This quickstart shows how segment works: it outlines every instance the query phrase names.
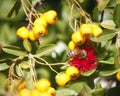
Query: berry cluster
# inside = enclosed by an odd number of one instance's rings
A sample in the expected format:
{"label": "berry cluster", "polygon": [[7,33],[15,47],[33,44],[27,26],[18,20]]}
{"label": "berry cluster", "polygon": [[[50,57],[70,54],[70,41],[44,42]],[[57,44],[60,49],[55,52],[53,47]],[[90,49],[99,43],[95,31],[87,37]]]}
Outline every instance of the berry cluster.
{"label": "berry cluster", "polygon": [[71,80],[74,80],[80,77],[81,75],[81,74],[78,68],[77,68],[73,66],[69,66],[66,70],[65,72],[61,73],[59,73],[56,77],[56,81],[59,86],[64,86],[68,84]]}
{"label": "berry cluster", "polygon": [[81,72],[86,72],[97,68],[97,64],[94,63],[98,60],[94,52],[94,48],[90,42],[89,43],[90,39],[89,39],[93,34],[96,37],[100,36],[103,32],[101,28],[98,25],[94,24],[82,24],[80,28],[80,31],[74,32],[71,37],[72,40],[69,42],[68,47],[70,51],[68,52],[68,56],[70,59],[70,66],[68,67],[67,68],[65,72],[59,73],[56,77],[56,81],[59,86],[64,86],[70,82],[71,80],[75,80],[79,78],[81,76]]}
{"label": "berry cluster", "polygon": [[81,45],[85,43],[92,35],[96,37],[99,37],[103,32],[103,31],[98,25],[94,24],[82,24],[79,31],[73,33],[71,37],[72,40],[69,42],[68,47],[71,51],[72,50],[77,46],[75,45]]}
{"label": "berry cluster", "polygon": [[40,80],[34,83],[34,86],[35,88],[31,90],[26,88],[21,89],[17,95],[15,96],[56,96],[56,90],[52,87],[51,86],[51,82],[50,84],[49,80],[45,79],[40,79]]}
{"label": "berry cluster", "polygon": [[40,37],[45,36],[48,32],[48,28],[46,27],[50,24],[54,24],[57,20],[57,15],[56,11],[52,10],[50,10],[46,12],[43,14],[39,16],[41,17],[36,18],[33,23],[32,28],[28,28],[24,26],[20,27],[17,31],[16,33],[18,37],[24,40],[24,39],[28,39],[32,41],[38,40]]}

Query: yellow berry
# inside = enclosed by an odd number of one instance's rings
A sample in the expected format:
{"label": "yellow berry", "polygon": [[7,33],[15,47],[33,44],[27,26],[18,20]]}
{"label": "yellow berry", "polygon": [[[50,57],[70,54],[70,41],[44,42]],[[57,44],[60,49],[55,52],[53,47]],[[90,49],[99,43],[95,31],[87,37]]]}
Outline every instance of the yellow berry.
{"label": "yellow berry", "polygon": [[20,96],[31,96],[31,91],[29,89],[23,88],[25,89],[20,90],[19,95]]}
{"label": "yellow berry", "polygon": [[28,39],[28,33],[29,35],[28,29],[24,26],[23,26],[19,28],[16,33],[18,37],[24,40],[24,39]]}
{"label": "yellow berry", "polygon": [[50,95],[46,92],[42,92],[39,96],[53,96],[51,95]]}
{"label": "yellow berry", "polygon": [[64,86],[68,84],[70,80],[70,76],[65,73],[61,73],[56,76],[56,81],[59,86]]}
{"label": "yellow berry", "polygon": [[80,45],[84,43],[85,42],[85,38],[82,36],[80,32],[74,32],[72,35],[72,41],[76,44],[80,44]]}
{"label": "yellow berry", "polygon": [[70,41],[68,44],[68,46],[69,50],[73,50],[75,47],[75,45],[73,41]]}
{"label": "yellow berry", "polygon": [[50,10],[45,13],[44,14],[46,21],[48,24],[55,24],[57,20],[57,15],[56,11],[52,10]]}
{"label": "yellow berry", "polygon": [[38,37],[46,35],[48,32],[47,28],[41,25],[42,26],[34,26],[33,28],[33,32],[36,37]]}
{"label": "yellow berry", "polygon": [[83,36],[88,37],[90,37],[93,33],[91,24],[82,24],[80,28],[80,32]]}
{"label": "yellow berry", "polygon": [[119,82],[120,80],[120,72],[119,70],[116,74],[116,78]]}
{"label": "yellow berry", "polygon": [[21,96],[18,94],[16,95],[14,96]]}
{"label": "yellow berry", "polygon": [[45,79],[41,79],[35,83],[35,87],[40,91],[42,91],[42,92],[47,90],[50,86],[51,85],[49,80]]}
{"label": "yellow berry", "polygon": [[49,87],[47,91],[48,94],[50,94],[50,96],[56,96],[56,91],[53,87]]}
{"label": "yellow berry", "polygon": [[79,69],[73,66],[69,66],[66,70],[66,74],[70,76],[72,81],[73,80],[74,80],[80,77],[81,74],[80,73]]}
{"label": "yellow berry", "polygon": [[32,30],[30,33],[29,31],[29,36],[28,36],[31,41],[34,41],[40,38],[36,36],[35,36]]}
{"label": "yellow berry", "polygon": [[28,84],[26,83],[28,82],[25,81],[21,82],[17,87],[18,92],[19,91],[24,88],[26,88],[24,87]]}
{"label": "yellow berry", "polygon": [[37,89],[33,89],[31,92],[31,96],[40,96],[41,94]]}
{"label": "yellow berry", "polygon": [[93,34],[95,37],[99,37],[103,32],[103,31],[100,27],[97,27],[93,28]]}
{"label": "yellow berry", "polygon": [[45,27],[47,27],[47,23],[45,19],[46,18],[37,18],[34,22],[34,26],[41,26],[41,25]]}
{"label": "yellow berry", "polygon": [[100,27],[97,25],[97,24],[91,24],[92,28]]}

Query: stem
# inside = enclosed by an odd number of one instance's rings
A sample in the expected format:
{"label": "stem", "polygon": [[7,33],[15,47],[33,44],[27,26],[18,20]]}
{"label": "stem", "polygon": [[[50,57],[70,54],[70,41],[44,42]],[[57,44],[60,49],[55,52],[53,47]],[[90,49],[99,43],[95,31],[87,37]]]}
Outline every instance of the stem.
{"label": "stem", "polygon": [[36,83],[36,78],[35,67],[35,62],[33,58],[31,53],[29,53],[28,57],[30,61],[29,60],[29,64],[31,76],[33,78],[33,82],[34,80]]}
{"label": "stem", "polygon": [[[58,72],[52,68],[50,64],[45,60],[42,58],[38,58],[36,55],[36,58],[44,62],[45,63],[40,62],[36,60],[34,61],[38,63],[38,64],[45,65],[49,66],[50,69],[57,74],[58,74]],[[59,62],[59,64],[60,64],[60,63]]]}
{"label": "stem", "polygon": [[58,74],[58,72],[52,68],[50,64],[45,60],[42,58],[39,59],[42,60],[44,63],[45,61],[46,66],[47,64],[51,70],[57,74]]}

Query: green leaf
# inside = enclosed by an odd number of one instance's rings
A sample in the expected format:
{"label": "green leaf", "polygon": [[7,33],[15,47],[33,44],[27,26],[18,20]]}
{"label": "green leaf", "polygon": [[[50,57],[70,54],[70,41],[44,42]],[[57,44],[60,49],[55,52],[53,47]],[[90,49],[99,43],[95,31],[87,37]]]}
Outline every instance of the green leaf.
{"label": "green leaf", "polygon": [[7,83],[7,76],[6,78],[5,74],[0,73],[0,90],[5,90]]}
{"label": "green leaf", "polygon": [[37,69],[38,76],[37,74],[38,78],[45,78],[49,79],[51,75],[50,70],[49,70],[45,67],[41,67]]}
{"label": "green leaf", "polygon": [[23,72],[20,66],[21,65],[16,65],[16,72],[18,76],[22,77],[23,76]]}
{"label": "green leaf", "polygon": [[114,74],[120,70],[120,65],[118,59],[118,52],[117,52],[115,44],[110,47],[112,47],[111,50],[113,51],[114,57],[114,62],[115,64],[110,66],[106,64],[102,67],[99,73],[100,76],[110,76]]}
{"label": "green leaf", "polygon": [[101,26],[104,28],[111,30],[114,30],[116,25],[115,24],[113,21],[114,20],[105,20],[101,22]]}
{"label": "green leaf", "polygon": [[84,76],[89,76],[93,74],[96,70],[97,69],[92,69],[92,70],[86,72],[82,72],[80,73]]}
{"label": "green leaf", "polygon": [[116,3],[119,4],[120,4],[120,0],[116,0]]}
{"label": "green leaf", "polygon": [[114,10],[113,20],[117,27],[119,27],[120,25],[120,4],[117,4]]}
{"label": "green leaf", "polygon": [[99,82],[96,83],[98,84],[96,84],[94,89],[89,92],[93,95],[91,96],[104,96],[104,90]]}
{"label": "green leaf", "polygon": [[75,91],[71,89],[66,89],[68,88],[64,89],[66,88],[58,90],[57,89],[57,93],[56,96],[78,96],[78,95]]}
{"label": "green leaf", "polygon": [[0,63],[0,71],[2,71],[8,69],[10,67],[5,63]]}
{"label": "green leaf", "polygon": [[94,89],[89,92],[94,96],[104,96],[104,89],[102,88],[96,88],[98,89]]}
{"label": "green leaf", "polygon": [[109,65],[114,64],[114,57],[111,57],[109,58],[108,59],[104,61],[104,60],[99,61],[100,63],[107,64],[111,64]]}
{"label": "green leaf", "polygon": [[27,54],[26,52],[22,51],[19,47],[13,46],[4,46],[2,49],[3,51],[9,54],[13,54],[12,55],[25,57]]}
{"label": "green leaf", "polygon": [[86,0],[77,0],[81,3],[82,3]]}
{"label": "green leaf", "polygon": [[114,74],[120,70],[120,68],[118,69],[112,69],[108,68],[108,70],[100,71],[99,75],[102,76],[110,76]]}
{"label": "green leaf", "polygon": [[114,7],[112,6],[107,6],[105,10],[105,11],[113,14],[114,10]]}
{"label": "green leaf", "polygon": [[97,6],[99,10],[99,11],[103,11],[106,7],[110,1],[111,0],[101,0],[98,2],[98,6]]}
{"label": "green leaf", "polygon": [[41,56],[50,54],[51,52],[55,50],[55,45],[53,44],[47,44],[49,45],[40,46],[42,45],[39,46],[36,52],[37,55],[41,57]]}
{"label": "green leaf", "polygon": [[23,45],[26,50],[26,51],[31,52],[32,49],[31,44],[26,38],[23,42]]}
{"label": "green leaf", "polygon": [[9,17],[13,16],[12,15],[14,11],[16,15],[17,15],[20,9],[21,5],[21,1],[19,0],[17,0],[14,5],[9,12],[7,16]]}
{"label": "green leaf", "polygon": [[[75,92],[80,93],[82,94],[82,96],[85,96],[86,93],[88,96],[92,96],[91,94],[88,93],[91,91],[91,88],[86,83],[83,82],[77,82],[77,83],[74,83],[69,86],[70,89],[74,90]],[[84,92],[83,91],[84,91]],[[82,92],[83,92],[83,93]]]}
{"label": "green leaf", "polygon": [[99,37],[98,38],[94,37],[90,38],[92,41],[97,42],[102,42],[107,41],[113,38],[113,36],[114,38],[117,33],[118,32],[114,32],[110,30],[104,30],[103,35],[102,35]]}
{"label": "green leaf", "polygon": [[30,0],[32,1],[32,5],[36,5],[35,4],[41,1],[39,0]]}
{"label": "green leaf", "polygon": [[96,89],[101,88],[103,87],[101,85],[100,82],[97,82],[95,86],[95,88],[98,88]]}
{"label": "green leaf", "polygon": [[20,64],[20,67],[24,69],[30,68],[29,67],[29,66],[28,62],[24,61],[23,60]]}
{"label": "green leaf", "polygon": [[108,40],[110,41],[105,42],[105,46],[104,47],[106,50],[109,49],[112,43],[112,40]]}
{"label": "green leaf", "polygon": [[94,21],[98,21],[98,19],[99,11],[97,7],[95,7],[93,11],[93,19]]}

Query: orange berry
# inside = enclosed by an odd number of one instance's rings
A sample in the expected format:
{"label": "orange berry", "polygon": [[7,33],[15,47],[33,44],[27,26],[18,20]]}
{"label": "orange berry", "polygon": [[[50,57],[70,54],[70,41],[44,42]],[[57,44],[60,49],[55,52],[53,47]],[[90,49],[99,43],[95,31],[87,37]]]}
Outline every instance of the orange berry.
{"label": "orange berry", "polygon": [[16,33],[18,37],[19,37],[24,40],[24,39],[28,39],[28,33],[29,35],[28,29],[24,26],[23,26],[19,28]]}
{"label": "orange berry", "polygon": [[76,44],[80,44],[80,45],[84,43],[85,42],[85,38],[81,35],[81,33],[77,31],[78,32],[75,32],[73,33],[71,39],[72,37],[72,41]]}

